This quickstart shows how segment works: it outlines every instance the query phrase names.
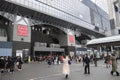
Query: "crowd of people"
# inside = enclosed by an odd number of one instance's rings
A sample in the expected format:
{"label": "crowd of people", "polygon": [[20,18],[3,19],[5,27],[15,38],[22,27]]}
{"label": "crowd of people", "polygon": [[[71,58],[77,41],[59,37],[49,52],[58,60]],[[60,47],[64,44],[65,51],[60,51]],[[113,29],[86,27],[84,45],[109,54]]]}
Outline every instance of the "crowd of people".
{"label": "crowd of people", "polygon": [[6,71],[12,73],[14,72],[15,68],[16,66],[17,68],[17,70],[22,70],[22,66],[23,62],[20,56],[16,57],[5,56],[1,56],[0,59],[0,69],[1,73],[4,73]]}
{"label": "crowd of people", "polygon": [[[49,54],[51,55],[41,56],[37,56],[32,58],[32,59],[35,63],[37,61],[38,63],[43,62],[47,62],[49,69],[51,65],[54,65],[63,63],[63,74],[65,74],[65,78],[68,78],[70,73],[70,66],[72,63],[73,62],[77,61],[75,62],[78,63],[83,63],[84,69],[84,74],[90,74],[90,63],[93,64],[94,62],[96,68],[97,66],[97,61],[99,60],[94,53],[94,55],[83,54],[85,55],[80,56],[80,55],[74,57],[76,58],[71,58],[70,54],[69,56],[67,55],[53,55]],[[0,59],[0,69],[1,73],[4,73],[4,71],[13,72],[14,72],[14,71],[17,67],[17,70],[20,70],[18,71],[22,70],[22,66],[23,62],[23,60],[25,64],[27,60],[26,58],[25,60],[20,57],[21,56],[15,57],[5,57],[1,56]],[[106,68],[110,68],[108,67],[112,66],[112,70],[110,72],[112,76],[115,72],[117,76],[119,76],[119,72],[117,70],[117,60],[115,56],[115,54],[106,54],[108,55],[104,56],[104,63],[106,64]]]}
{"label": "crowd of people", "polygon": [[[119,75],[119,73],[117,69],[117,59],[115,55],[116,54],[108,54],[105,56],[104,57],[105,62],[103,63],[105,63],[107,68],[110,67],[111,64],[112,68],[110,72],[112,76],[115,72],[118,77]],[[82,59],[84,68],[84,74],[90,74],[90,63],[94,63],[95,65],[96,68],[97,66],[97,62],[99,59],[98,60],[95,54],[91,56],[88,56],[88,54],[86,54],[82,56]],[[68,77],[70,73],[70,69],[69,60],[70,60],[67,55],[66,58],[63,59],[63,74],[65,74],[65,78],[69,78]],[[80,61],[79,62],[82,60],[81,59],[81,58],[78,58],[78,56],[76,62]]]}
{"label": "crowd of people", "polygon": [[49,54],[51,55],[47,55],[41,56],[43,55],[33,57],[33,61],[36,62],[37,60],[38,63],[43,62],[47,62],[49,65],[54,64],[52,65],[57,64],[61,64],[63,56],[61,55],[53,55]]}
{"label": "crowd of people", "polygon": [[114,71],[118,77],[119,76],[119,72],[117,70],[117,59],[115,55],[116,54],[107,54],[105,58],[105,62],[103,63],[105,63],[107,68],[111,68],[110,67],[111,64],[112,66],[111,74],[113,75]]}

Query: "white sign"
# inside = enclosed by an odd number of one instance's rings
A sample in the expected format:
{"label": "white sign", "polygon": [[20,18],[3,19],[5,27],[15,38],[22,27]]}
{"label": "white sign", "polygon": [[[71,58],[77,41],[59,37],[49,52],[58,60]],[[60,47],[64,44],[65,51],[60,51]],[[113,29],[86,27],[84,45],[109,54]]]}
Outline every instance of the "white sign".
{"label": "white sign", "polygon": [[16,56],[18,56],[22,57],[22,50],[16,50]]}

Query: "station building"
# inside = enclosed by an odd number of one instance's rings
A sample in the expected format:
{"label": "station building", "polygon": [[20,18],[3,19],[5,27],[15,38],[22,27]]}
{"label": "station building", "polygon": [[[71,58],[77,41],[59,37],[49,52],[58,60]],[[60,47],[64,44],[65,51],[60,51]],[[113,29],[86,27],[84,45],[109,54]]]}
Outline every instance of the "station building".
{"label": "station building", "polygon": [[113,53],[116,54],[117,57],[120,58],[120,41],[119,43],[120,39],[120,34],[119,36],[120,32],[120,0],[109,0],[107,1],[108,5],[109,14],[110,22],[110,31],[109,29],[108,33],[111,32],[111,35],[106,35],[109,37],[95,39],[91,40],[87,43],[87,46],[92,49],[99,51],[99,53],[105,53],[103,54],[107,53],[111,53],[109,54]]}
{"label": "station building", "polygon": [[105,32],[110,29],[110,25],[109,21],[108,14],[95,4],[89,0],[0,0],[0,51],[0,56],[7,56],[26,55],[35,56],[43,54],[51,54],[49,53],[56,54],[69,54],[71,55],[80,54],[81,51],[86,51],[86,45],[87,41],[96,38],[105,37],[107,34]]}

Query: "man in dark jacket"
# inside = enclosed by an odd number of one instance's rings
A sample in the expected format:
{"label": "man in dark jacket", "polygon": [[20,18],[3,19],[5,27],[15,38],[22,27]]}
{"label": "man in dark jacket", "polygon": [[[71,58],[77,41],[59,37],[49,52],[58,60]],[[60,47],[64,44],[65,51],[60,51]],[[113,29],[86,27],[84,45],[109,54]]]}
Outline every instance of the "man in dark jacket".
{"label": "man in dark jacket", "polygon": [[1,57],[0,60],[0,67],[1,73],[3,73],[5,68],[5,61],[3,57]]}
{"label": "man in dark jacket", "polygon": [[90,59],[86,53],[85,57],[84,62],[85,60],[85,64],[84,73],[86,74],[90,74]]}
{"label": "man in dark jacket", "polygon": [[10,70],[10,72],[13,72],[14,70],[14,65],[15,61],[13,57],[11,57],[8,62]]}
{"label": "man in dark jacket", "polygon": [[19,71],[22,70],[22,64],[23,64],[22,60],[20,56],[19,55],[16,61],[18,63],[16,63]]}

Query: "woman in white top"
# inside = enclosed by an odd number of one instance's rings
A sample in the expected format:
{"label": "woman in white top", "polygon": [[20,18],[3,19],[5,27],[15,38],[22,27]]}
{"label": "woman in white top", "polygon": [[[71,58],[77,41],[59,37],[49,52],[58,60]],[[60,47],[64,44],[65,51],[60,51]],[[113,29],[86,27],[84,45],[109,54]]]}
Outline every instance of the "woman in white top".
{"label": "woman in white top", "polygon": [[70,73],[70,66],[68,62],[69,61],[69,57],[67,55],[66,58],[63,59],[63,74],[65,75],[65,79],[66,77],[67,79]]}

